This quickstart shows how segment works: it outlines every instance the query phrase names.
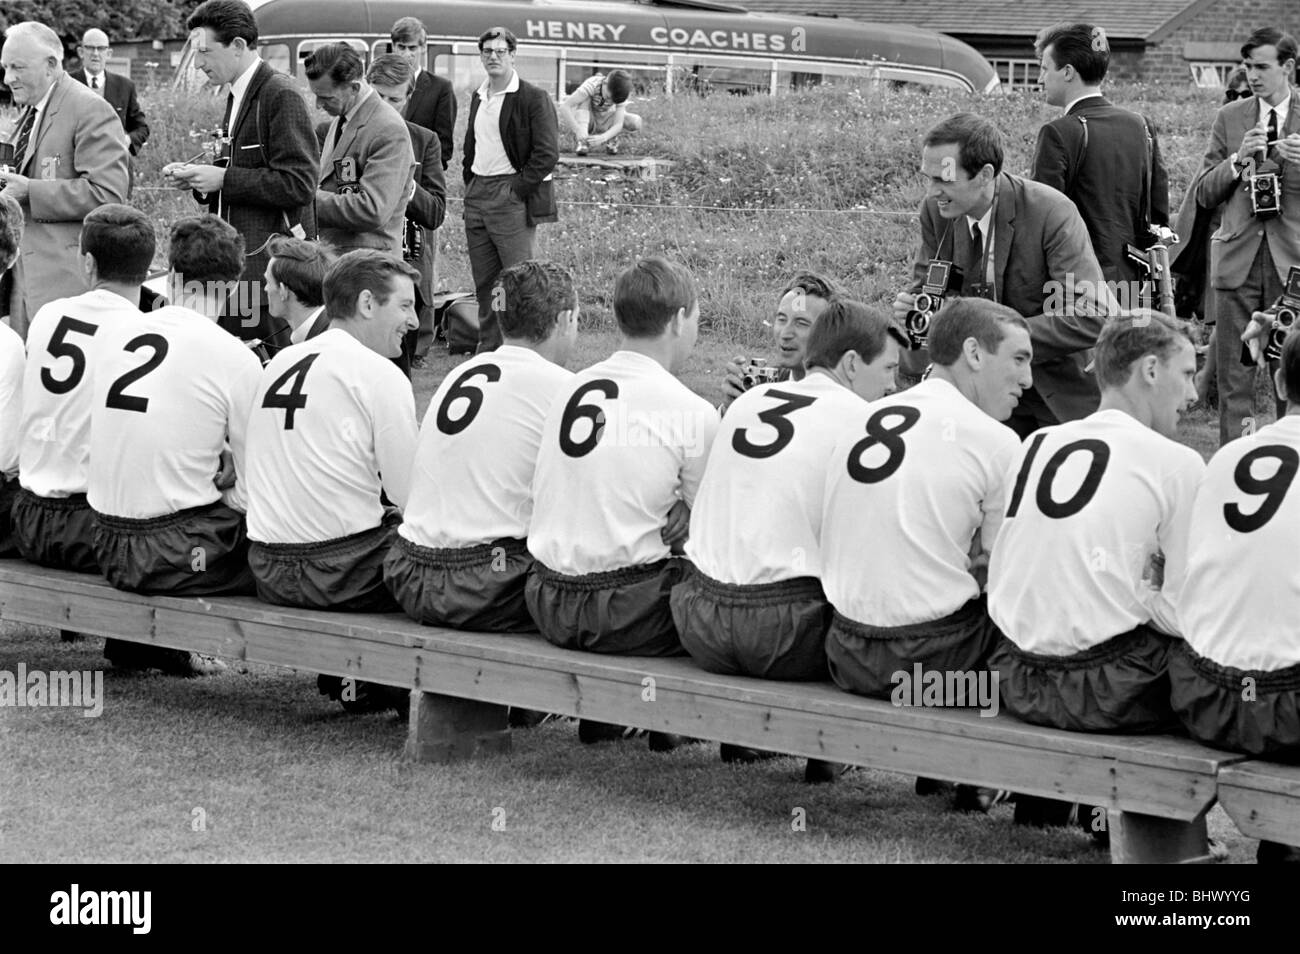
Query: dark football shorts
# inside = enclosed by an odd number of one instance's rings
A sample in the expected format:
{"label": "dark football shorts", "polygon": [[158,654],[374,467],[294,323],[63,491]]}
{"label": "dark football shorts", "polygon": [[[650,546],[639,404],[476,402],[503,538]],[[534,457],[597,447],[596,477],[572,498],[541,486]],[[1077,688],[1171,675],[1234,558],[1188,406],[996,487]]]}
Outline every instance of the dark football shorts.
{"label": "dark football shorts", "polygon": [[418,545],[398,534],[383,566],[384,580],[389,590],[410,618],[422,624],[453,627],[459,629],[501,633],[532,632],[536,629],[527,607],[524,590],[533,561],[524,540],[500,539],[487,544],[458,548],[429,548]]}
{"label": "dark football shorts", "polygon": [[825,637],[832,612],[817,578],[800,577],[769,584],[741,585],[722,583],[694,569],[672,591],[670,602],[673,618],[683,646],[703,669],[709,672],[788,680],[819,680],[827,676]]}
{"label": "dark football shorts", "polygon": [[136,592],[179,596],[253,593],[253,580],[248,565],[248,544],[243,514],[219,502],[153,518],[135,519],[96,513],[93,537],[96,556],[106,579],[116,588]]}
{"label": "dark football shorts", "polygon": [[19,552],[27,560],[38,565],[86,573],[98,573],[100,569],[94,546],[95,514],[89,505],[85,494],[77,494],[64,498],[42,497],[20,487],[12,506],[13,527]]}
{"label": "dark football shorts", "polygon": [[679,582],[685,571],[684,561],[672,558],[653,563],[606,572],[573,576],[557,573],[536,561],[528,578],[525,592],[528,609],[538,629],[548,641],[563,648],[602,653],[647,656],[677,655],[683,652],[673,621],[668,599],[673,586]]}
{"label": "dark football shorts", "polygon": [[1279,761],[1300,762],[1300,663],[1274,671],[1249,671],[1222,666],[1198,654],[1185,643],[1180,642],[1169,656],[1172,707],[1192,737],[1211,746]]}
{"label": "dark football shorts", "polygon": [[[989,659],[1001,633],[988,615],[985,597],[977,597],[947,616],[931,621],[895,627],[877,627],[849,619],[836,612],[826,635],[825,648],[832,678],[841,689],[857,694],[879,698],[890,698],[897,685],[894,675],[902,671],[911,679],[916,664],[922,665],[922,672],[965,673],[989,670]],[[956,705],[955,700],[945,700],[945,704]]]}
{"label": "dark football shorts", "polygon": [[9,479],[0,477],[0,558],[15,558],[21,556],[18,547],[12,514],[13,505],[20,489],[20,485],[17,478]]}
{"label": "dark football shorts", "polygon": [[309,544],[274,544],[251,542],[249,560],[259,598],[273,604],[302,608],[350,612],[393,612],[400,608],[384,584],[384,561],[397,534],[401,516],[391,509],[380,526],[344,537]]}
{"label": "dark football shorts", "polygon": [[1162,732],[1178,725],[1171,707],[1168,661],[1173,640],[1145,624],[1084,651],[1064,656],[1049,656],[1024,652],[1003,636],[994,650],[989,664],[999,672],[1003,708],[1026,722],[1075,731],[1100,732]]}

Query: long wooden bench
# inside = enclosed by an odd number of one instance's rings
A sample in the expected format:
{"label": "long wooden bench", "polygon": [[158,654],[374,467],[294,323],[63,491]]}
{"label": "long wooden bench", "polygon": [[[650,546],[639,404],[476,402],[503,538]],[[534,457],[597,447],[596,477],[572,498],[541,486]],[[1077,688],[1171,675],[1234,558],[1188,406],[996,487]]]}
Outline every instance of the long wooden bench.
{"label": "long wooden bench", "polygon": [[334,614],[274,607],[249,598],[144,597],[118,591],[93,577],[48,570],[10,561],[0,563],[0,618],[409,688],[412,692],[406,755],[417,760],[450,761],[510,749],[506,706],[511,705],[864,766],[1082,802],[1108,809],[1113,861],[1126,862],[1187,861],[1207,858],[1205,814],[1215,801],[1219,773],[1244,759],[1171,736],[1090,736],[1030,726],[1008,716],[983,717],[975,710],[900,707],[843,693],[830,684],[795,684],[707,674],[685,659],[616,658],[559,650],[537,637],[478,634],[418,626],[400,615]]}

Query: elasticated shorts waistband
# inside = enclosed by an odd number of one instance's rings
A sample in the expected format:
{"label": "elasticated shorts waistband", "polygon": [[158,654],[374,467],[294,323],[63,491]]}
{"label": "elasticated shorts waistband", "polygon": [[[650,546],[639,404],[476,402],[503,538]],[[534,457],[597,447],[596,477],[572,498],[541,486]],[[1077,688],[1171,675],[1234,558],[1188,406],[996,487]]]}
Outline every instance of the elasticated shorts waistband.
{"label": "elasticated shorts waistband", "polygon": [[1273,671],[1245,670],[1224,666],[1196,653],[1189,644],[1183,643],[1180,648],[1193,669],[1203,678],[1219,688],[1233,692],[1240,691],[1246,678],[1252,679],[1257,691],[1263,693],[1295,692],[1300,691],[1300,663]]}
{"label": "elasticated shorts waistband", "polygon": [[17,498],[27,503],[52,511],[77,511],[90,509],[86,493],[72,494],[66,497],[47,497],[39,495],[20,487]]}
{"label": "elasticated shorts waistband", "polygon": [[185,509],[172,513],[149,518],[131,518],[109,515],[95,510],[96,519],[102,529],[125,534],[138,534],[151,533],[181,525],[192,519],[204,516],[215,511],[232,510],[219,500],[210,504]]}
{"label": "elasticated shorts waistband", "polygon": [[551,569],[538,562],[534,564],[535,570],[543,581],[571,590],[602,590],[645,581],[662,573],[672,562],[671,558],[649,564],[633,566],[605,572],[577,575],[567,575]]}
{"label": "elasticated shorts waistband", "polygon": [[933,620],[891,627],[881,627],[848,618],[837,611],[833,613],[833,627],[862,640],[884,640],[930,638],[947,635],[951,631],[967,630],[973,621],[988,616],[984,599],[978,596],[964,604],[951,614]]}
{"label": "elasticated shorts waistband", "polygon": [[1139,624],[1135,629],[1112,637],[1086,650],[1073,654],[1058,656],[1032,653],[1021,649],[1010,639],[1005,640],[1004,648],[1024,664],[1062,670],[1095,668],[1099,665],[1115,661],[1142,643],[1152,641],[1174,641],[1174,637],[1170,637],[1145,624]]}
{"label": "elasticated shorts waistband", "polygon": [[810,600],[825,602],[825,595],[820,581],[814,577],[797,577],[767,584],[731,584],[718,581],[697,570],[693,579],[700,590],[718,604],[735,604],[747,606],[763,606]]}
{"label": "elasticated shorts waistband", "polygon": [[376,527],[345,536],[317,542],[297,544],[275,544],[252,541],[251,545],[259,550],[262,556],[271,560],[292,560],[327,557],[351,551],[358,545],[379,536],[396,531],[393,526],[382,524]]}
{"label": "elasticated shorts waistband", "polygon": [[419,545],[399,535],[396,544],[403,556],[418,565],[454,568],[459,568],[489,564],[496,558],[498,551],[503,551],[507,557],[528,556],[526,540],[511,538],[500,538],[489,543],[459,548],[432,548]]}

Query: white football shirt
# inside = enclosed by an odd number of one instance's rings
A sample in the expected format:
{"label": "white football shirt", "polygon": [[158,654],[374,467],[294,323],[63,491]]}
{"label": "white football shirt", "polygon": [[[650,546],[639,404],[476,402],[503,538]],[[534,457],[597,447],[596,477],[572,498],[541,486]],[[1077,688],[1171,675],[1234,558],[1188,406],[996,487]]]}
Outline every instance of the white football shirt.
{"label": "white football shirt", "polygon": [[87,373],[95,362],[98,348],[108,330],[120,323],[134,323],[142,317],[137,304],[102,288],[46,304],[35,314],[27,334],[28,357],[24,371],[23,406],[19,467],[21,486],[40,497],[60,498],[87,493],[93,375]]}
{"label": "white football shirt", "polygon": [[980,410],[949,382],[932,377],[905,391],[872,402],[841,426],[826,480],[822,537],[823,587],[832,606],[846,618],[875,626],[890,627],[933,621],[951,614],[980,594],[980,586],[969,570],[972,544],[978,534],[984,551],[991,551],[1004,515],[1006,475],[1021,445],[1015,433]]}
{"label": "white football shirt", "polygon": [[1300,479],[1300,416],[1293,414],[1225,445],[1212,457],[1195,495],[1188,546],[1188,569],[1177,603],[1184,638],[1197,653],[1225,667],[1268,672],[1300,664],[1300,560]]}
{"label": "white football shirt", "polygon": [[679,499],[692,506],[719,423],[717,411],[653,359],[630,351],[621,351],[583,371],[556,397],[544,425],[534,484],[534,514],[528,537],[530,553],[548,568],[569,575],[590,574],[657,562],[671,555],[660,534],[670,510]]}
{"label": "white football shirt", "polygon": [[418,434],[412,386],[393,362],[365,346],[344,329],[331,328],[311,340],[281,350],[262,371],[249,421],[248,528],[250,540],[275,544],[313,543],[336,539],[378,527],[383,516],[381,489],[399,509],[407,504],[412,460]]}
{"label": "white football shirt", "polygon": [[25,355],[22,338],[6,324],[0,324],[0,473],[9,478],[15,477],[19,466]]}
{"label": "white football shirt", "polygon": [[[1187,535],[1194,492],[1205,466],[1198,452],[1156,433],[1122,411],[1108,408],[1082,419],[1032,433],[1021,449],[1008,476],[1008,501],[1003,523],[992,552],[989,575],[989,612],[1004,634],[1024,650],[1054,657],[1082,652],[1145,622],[1170,635],[1179,635],[1172,600],[1185,574]],[[1156,552],[1163,553],[1163,587],[1156,589],[1151,568]]]}
{"label": "white football shirt", "polygon": [[244,498],[239,484],[224,494],[214,484],[223,448],[230,447],[241,482],[246,469],[244,438],[250,404],[261,368],[258,359],[244,343],[198,312],[171,304],[101,331],[93,373],[88,501],[100,513],[134,519],[152,518],[210,504],[220,499],[242,511]]}
{"label": "white football shirt", "polygon": [[712,447],[692,513],[686,553],[696,567],[712,579],[731,584],[768,584],[799,577],[821,577],[822,559],[819,542],[822,526],[822,499],[831,452],[845,421],[866,406],[861,398],[826,374],[815,370],[801,380],[762,385],[745,392],[730,406]]}
{"label": "white football shirt", "polygon": [[506,538],[523,539],[527,534],[533,511],[532,487],[543,423],[556,397],[575,376],[527,348],[505,345],[492,352],[474,357],[451,371],[434,394],[422,422],[410,484],[410,498],[399,533],[417,545],[434,548],[462,548]]}

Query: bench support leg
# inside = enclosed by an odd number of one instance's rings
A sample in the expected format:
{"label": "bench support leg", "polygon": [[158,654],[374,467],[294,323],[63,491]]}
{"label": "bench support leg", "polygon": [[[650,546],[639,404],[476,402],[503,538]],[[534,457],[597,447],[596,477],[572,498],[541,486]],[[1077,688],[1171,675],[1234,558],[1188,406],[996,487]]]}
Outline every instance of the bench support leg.
{"label": "bench support leg", "polygon": [[446,763],[467,760],[478,756],[509,753],[511,746],[510,733],[507,722],[508,707],[412,690],[408,737],[403,754],[406,758],[421,762]]}
{"label": "bench support leg", "polygon": [[1129,812],[1110,811],[1109,818],[1112,862],[1118,864],[1141,863],[1172,863],[1209,860],[1208,836],[1204,814],[1192,822],[1181,821]]}

